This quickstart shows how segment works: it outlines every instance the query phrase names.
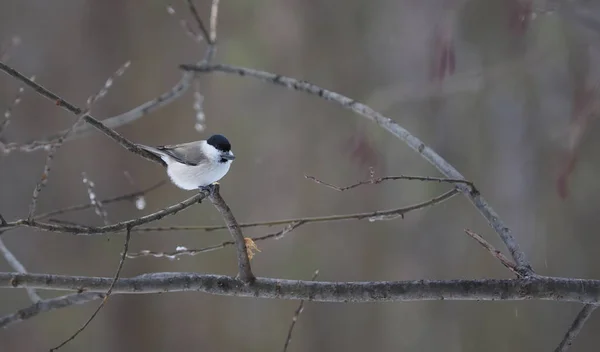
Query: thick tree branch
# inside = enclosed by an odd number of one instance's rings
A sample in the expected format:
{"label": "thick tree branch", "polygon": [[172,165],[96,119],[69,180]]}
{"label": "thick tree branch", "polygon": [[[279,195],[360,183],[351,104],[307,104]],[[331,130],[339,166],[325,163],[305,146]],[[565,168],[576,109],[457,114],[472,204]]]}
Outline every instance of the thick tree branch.
{"label": "thick tree branch", "polygon": [[223,218],[231,235],[233,238],[236,246],[238,265],[238,274],[241,280],[247,283],[251,283],[256,279],[252,272],[246,244],[243,234],[238,224],[229,207],[220,194],[220,185],[216,183],[211,186],[211,190],[209,194],[209,198],[212,203],[217,209]]}
{"label": "thick tree branch", "polygon": [[[129,278],[120,278],[113,288],[113,294],[143,294],[169,292],[196,291],[212,294],[230,296],[332,302],[385,302],[443,300],[477,300],[492,301],[541,300],[595,304],[600,303],[600,280],[573,279],[554,277],[543,277],[520,279],[440,280],[388,281],[374,282],[325,282],[277,279],[257,277],[253,285],[248,285],[239,279],[227,276],[190,273],[151,273]],[[74,291],[105,292],[113,281],[113,277],[92,277],[40,274],[0,273],[0,287],[47,289]]]}
{"label": "thick tree branch", "polygon": [[590,304],[586,304],[578,314],[563,339],[559,345],[555,350],[555,352],[564,352],[568,351],[574,340],[578,335],[581,331],[584,325],[594,311],[597,307],[597,305]]}
{"label": "thick tree branch", "polygon": [[[251,77],[290,89],[307,93],[336,103],[374,122],[404,142],[440,171],[445,176],[452,179],[466,179],[463,175],[432,149],[427,146],[419,139],[391,119],[382,115],[371,108],[350,98],[329,90],[317,86],[308,82],[267,72],[252,69],[221,64],[213,65],[180,65],[183,70],[201,73],[221,72]],[[528,276],[535,275],[525,255],[514,238],[511,231],[477,190],[466,184],[456,184],[462,193],[466,195],[504,242],[517,265],[519,271]]]}

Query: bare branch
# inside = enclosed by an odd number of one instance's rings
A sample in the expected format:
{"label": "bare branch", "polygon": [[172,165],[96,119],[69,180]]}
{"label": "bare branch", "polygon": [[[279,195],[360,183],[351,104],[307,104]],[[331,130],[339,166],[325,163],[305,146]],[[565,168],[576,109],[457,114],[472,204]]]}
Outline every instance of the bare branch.
{"label": "bare branch", "polygon": [[0,230],[5,227],[10,229],[16,227],[32,227],[47,231],[70,233],[77,235],[95,235],[113,233],[124,230],[128,227],[138,226],[150,222],[161,219],[166,216],[175,214],[195,204],[200,202],[207,197],[207,191],[202,191],[197,194],[179,203],[172,205],[154,213],[134,219],[129,220],[109,225],[99,227],[76,225],[57,224],[43,223],[35,220],[23,219],[12,222],[8,222],[4,226],[0,226]]}
{"label": "bare branch", "polygon": [[[108,126],[97,120],[83,110],[68,102],[52,92],[28,78],[16,70],[0,61],[0,70],[22,82],[34,90],[39,94],[54,102],[58,106],[78,116],[82,115],[83,120],[109,137],[131,152],[136,154],[146,159],[163,165],[162,159],[140,148],[113,130]],[[4,145],[0,144],[0,148],[3,148],[5,152],[17,149],[27,151],[56,144],[61,137],[56,139],[52,138],[48,141],[35,141],[27,145],[22,145],[8,144]],[[71,134],[71,129],[61,132],[63,137]]]}
{"label": "bare branch", "polygon": [[507,268],[519,277],[525,276],[521,274],[515,264],[512,262],[498,250],[494,247],[482,237],[476,233],[468,229],[465,229],[465,232],[474,239],[481,245],[486,249],[496,258]]}
{"label": "bare branch", "polygon": [[[0,251],[10,266],[15,270],[20,273],[27,273],[27,270],[6,246],[0,237]],[[29,287],[26,291],[31,301],[34,303],[41,301],[41,299],[34,289],[29,289]]]}
{"label": "bare branch", "polygon": [[[202,253],[218,250],[237,243],[233,241],[225,241],[220,244],[198,249],[177,248],[174,252],[155,252],[147,250],[143,250],[137,253],[131,253],[126,256],[129,258],[136,258],[150,256],[161,258],[175,259],[177,257],[187,255],[193,256]],[[290,224],[280,231],[276,233],[266,235],[258,237],[254,237],[250,238],[253,242],[257,242],[272,239],[280,239],[295,229],[304,224],[301,220]]]}
{"label": "bare branch", "polygon": [[[182,28],[187,35],[193,40],[198,43],[202,41],[204,37],[200,34],[196,33],[185,19],[179,19],[179,23]],[[167,13],[172,16],[175,17],[176,12],[172,5],[168,4],[166,6]]]}
{"label": "bare branch", "polygon": [[[258,277],[253,284],[249,285],[237,278],[227,276],[192,273],[170,273],[150,273],[130,278],[120,278],[114,286],[112,294],[150,294],[148,293],[194,291],[229,296],[333,302],[375,302],[445,300],[476,300],[491,301],[540,300],[596,304],[600,302],[600,280],[575,279],[543,276],[521,279],[424,280],[365,282],[325,282],[263,278]],[[104,292],[110,287],[113,281],[113,277],[91,277],[45,274],[0,273],[0,287],[11,288],[30,288],[75,291]]]}
{"label": "bare branch", "polygon": [[[245,223],[239,224],[240,228],[245,228],[265,226],[271,226],[298,223],[310,223],[327,222],[351,220],[376,219],[379,217],[391,216],[400,217],[412,211],[418,210],[438,204],[451,198],[457,194],[457,190],[453,189],[427,201],[404,207],[386,210],[380,210],[371,212],[315,217],[309,217],[249,223]],[[181,226],[159,227],[142,227],[132,230],[135,232],[172,231],[212,231],[226,229],[226,226],[218,225],[211,225],[209,226]]]}
{"label": "bare branch", "polygon": [[208,44],[214,44],[201,18],[200,17],[198,12],[193,2],[193,0],[186,0],[187,5],[195,20],[197,25],[201,32],[203,37],[210,43]]}
{"label": "bare branch", "polygon": [[72,335],[58,346],[51,349],[50,351],[55,351],[59,349],[77,337],[91,322],[96,316],[103,307],[109,298],[118,279],[119,279],[121,272],[128,250],[131,237],[131,227],[127,227],[126,237],[124,247],[118,267],[112,282],[103,299],[101,303],[90,317],[83,326],[82,326]]}
{"label": "bare branch", "polygon": [[556,347],[555,352],[566,352],[571,346],[574,340],[578,335],[581,331],[584,325],[594,311],[597,307],[597,305],[591,304],[586,304],[578,314],[574,321],[557,348]]}
{"label": "bare branch", "polygon": [[[273,239],[279,239],[283,237],[288,233],[301,226],[310,223],[368,219],[371,221],[383,220],[393,218],[403,217],[406,213],[438,204],[456,195],[458,191],[454,189],[439,196],[427,201],[406,207],[388,210],[363,213],[340,215],[282,220],[267,222],[239,224],[239,228],[261,226],[270,226],[288,224],[285,228],[277,233],[251,238],[255,242]],[[171,252],[156,252],[145,250],[135,253],[130,254],[128,258],[134,258],[146,256],[162,257],[172,259],[178,256],[187,255],[195,255],[220,249],[235,244],[233,241],[227,241],[220,244],[198,249],[182,249]],[[200,230],[209,231],[228,228],[225,226],[177,226],[173,227],[149,227],[136,229],[133,231],[163,231],[186,230]]]}
{"label": "bare branch", "polygon": [[28,307],[11,314],[0,317],[0,328],[5,328],[11,325],[34,317],[41,313],[74,305],[86,303],[97,299],[101,299],[104,297],[104,293],[88,292],[80,293],[72,294],[40,301]]}
{"label": "bare branch", "polygon": [[[103,204],[108,204],[116,202],[125,201],[132,201],[136,199],[141,196],[143,196],[167,183],[167,180],[162,180],[157,183],[145,189],[127,194],[101,200],[99,201]],[[82,210],[91,208],[94,206],[89,203],[85,203],[64,208],[60,209],[37,215],[35,218],[37,220],[48,218],[53,216],[68,213],[74,211]]]}
{"label": "bare branch", "polygon": [[[302,300],[301,301],[293,316],[291,324],[289,328],[285,344],[284,345],[283,352],[286,352],[288,348],[290,342],[292,338],[292,334],[298,318],[303,311],[304,302],[306,301]],[[314,273],[311,279],[311,281],[315,281],[319,274],[319,270],[317,269]]]}
{"label": "bare branch", "polygon": [[247,283],[251,283],[254,281],[255,277],[252,272],[246,242],[242,232],[237,222],[230,209],[220,194],[220,185],[216,183],[211,185],[211,190],[209,194],[209,199],[222,216],[226,224],[228,229],[236,244],[237,257],[238,263],[238,274],[241,280]]}
{"label": "bare branch", "polygon": [[[270,83],[317,96],[326,100],[335,102],[344,107],[374,122],[401,140],[439,170],[445,176],[452,179],[465,179],[463,175],[432,149],[427,146],[419,139],[391,119],[382,115],[371,108],[357,101],[332,91],[324,89],[308,82],[280,75],[252,69],[220,64],[213,65],[180,65],[183,70],[201,73],[220,72],[252,77]],[[466,185],[457,184],[457,188],[469,199],[499,236],[508,248],[520,271],[525,272],[530,276],[535,275],[524,253],[514,238],[511,231],[500,218],[478,191]]]}
{"label": "bare branch", "polygon": [[[84,118],[87,123],[76,127],[68,140],[72,140],[89,135],[92,127],[97,129],[114,140],[128,150],[149,160],[162,164],[161,159],[139,148],[113,130],[119,127],[133,122],[173,102],[182,96],[191,86],[195,75],[185,71],[180,80],[169,90],[158,97],[148,101],[122,114],[105,119],[101,122],[89,115]],[[27,82],[27,78],[14,69],[2,62],[7,60],[0,60],[0,70],[15,78],[24,82],[38,93],[54,102],[58,105],[77,115],[81,110],[41,86]],[[25,152],[29,152],[44,148],[55,143],[64,131],[39,140],[22,143],[0,143],[0,151],[7,153],[18,150]],[[202,60],[198,64],[209,64],[214,56],[216,49],[216,30],[219,1],[213,0],[211,8],[210,23],[211,32],[207,40],[209,44]]]}
{"label": "bare branch", "polygon": [[317,183],[340,192],[348,190],[364,185],[375,184],[379,184],[385,181],[394,180],[410,180],[427,181],[441,183],[449,183],[454,184],[458,183],[462,184],[466,184],[473,188],[475,187],[472,182],[462,179],[453,179],[432,177],[420,176],[406,176],[402,175],[398,176],[389,176],[378,178],[370,178],[369,180],[361,181],[357,183],[347,186],[343,187],[336,186],[332,184],[322,181],[312,176],[306,175],[305,174],[305,178],[309,179]]}
{"label": "bare branch", "polygon": [[38,199],[39,195],[47,183],[53,159],[56,152],[62,145],[64,141],[68,136],[73,129],[83,118],[88,111],[87,109],[80,114],[71,128],[66,131],[64,135],[59,138],[56,143],[52,145],[47,155],[43,172],[41,177],[39,181],[34,189],[30,205],[28,219],[32,221],[35,214]]}

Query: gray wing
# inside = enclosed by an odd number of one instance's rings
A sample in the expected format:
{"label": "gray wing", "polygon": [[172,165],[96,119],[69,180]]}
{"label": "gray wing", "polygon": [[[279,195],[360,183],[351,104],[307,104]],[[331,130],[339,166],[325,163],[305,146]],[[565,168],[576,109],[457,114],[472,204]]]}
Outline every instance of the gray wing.
{"label": "gray wing", "polygon": [[180,162],[188,165],[195,166],[208,161],[206,157],[201,151],[199,144],[199,142],[190,142],[186,143],[177,145],[169,145],[156,147],[156,149],[171,157],[176,160]]}

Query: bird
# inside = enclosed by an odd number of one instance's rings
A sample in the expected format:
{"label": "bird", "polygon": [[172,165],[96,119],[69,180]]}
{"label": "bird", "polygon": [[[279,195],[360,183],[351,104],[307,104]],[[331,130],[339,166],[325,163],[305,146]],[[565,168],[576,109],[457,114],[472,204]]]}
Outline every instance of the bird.
{"label": "bird", "polygon": [[231,150],[231,145],[227,138],[220,134],[215,134],[206,140],[202,140],[174,145],[168,145],[153,147],[140,144],[137,144],[138,147],[151,153],[161,158],[167,169],[167,173],[171,181],[178,187],[185,190],[205,189],[210,185],[218,181],[227,174],[235,157]]}

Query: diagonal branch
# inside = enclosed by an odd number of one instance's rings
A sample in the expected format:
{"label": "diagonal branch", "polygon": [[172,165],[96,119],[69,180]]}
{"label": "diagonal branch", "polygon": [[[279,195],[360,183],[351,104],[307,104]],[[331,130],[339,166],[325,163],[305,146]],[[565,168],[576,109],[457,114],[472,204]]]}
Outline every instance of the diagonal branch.
{"label": "diagonal branch", "polygon": [[[180,65],[183,70],[201,73],[220,72],[252,77],[270,83],[317,96],[326,100],[335,102],[344,107],[374,122],[404,142],[447,177],[453,179],[465,179],[463,175],[432,149],[427,146],[419,139],[391,119],[382,115],[371,108],[357,101],[332,91],[317,86],[308,82],[272,73],[246,68],[221,64],[213,65]],[[457,184],[457,188],[469,199],[499,236],[506,246],[521,272],[529,276],[535,275],[528,260],[513,236],[511,231],[477,190],[465,184]]]}
{"label": "diagonal branch", "polygon": [[92,321],[96,317],[99,312],[104,306],[110,296],[117,281],[119,279],[128,250],[131,237],[131,227],[127,227],[126,238],[124,243],[124,247],[118,267],[112,282],[106,293],[103,298],[101,303],[87,321],[71,336],[56,347],[49,350],[51,351],[55,351],[59,349],[77,337]]}
{"label": "diagonal branch", "polygon": [[36,185],[33,192],[30,204],[29,211],[28,219],[33,220],[37,206],[37,203],[39,195],[46,185],[48,181],[49,176],[51,169],[53,159],[56,152],[62,145],[64,141],[68,136],[75,126],[80,122],[87,112],[89,110],[85,110],[78,116],[75,123],[58,139],[56,143],[52,145],[47,155],[43,171],[40,179]]}
{"label": "diagonal branch", "polygon": [[251,283],[256,279],[252,272],[246,242],[242,232],[237,222],[230,209],[220,194],[220,187],[218,183],[216,183],[211,186],[211,190],[209,195],[209,199],[222,216],[226,224],[229,231],[235,242],[237,254],[238,266],[238,274],[241,280],[247,283]]}
{"label": "diagonal branch", "polygon": [[512,262],[498,250],[488,242],[482,237],[476,233],[466,228],[465,231],[468,235],[474,239],[482,246],[490,252],[490,254],[499,260],[501,263],[503,265],[519,277],[524,277],[519,272],[516,267],[514,263]]}
{"label": "diagonal branch", "polygon": [[103,298],[106,294],[93,292],[87,292],[83,293],[77,293],[39,301],[27,308],[21,309],[14,313],[0,317],[0,328],[5,328],[11,325],[34,317],[41,313],[84,303]]}
{"label": "diagonal branch", "polygon": [[[288,348],[290,342],[291,342],[293,330],[296,324],[298,318],[303,311],[305,301],[301,300],[300,304],[296,310],[292,319],[292,323],[290,325],[287,336],[286,341],[284,345],[283,352],[286,352]],[[319,270],[317,269],[314,273],[311,279],[311,281],[315,281],[319,274]]]}
{"label": "diagonal branch", "polygon": [[[24,83],[31,88],[44,97],[54,102],[58,106],[76,115],[82,115],[83,120],[131,152],[136,154],[148,160],[158,163],[162,165],[163,163],[160,158],[142,149],[119,134],[81,109],[65,100],[27,77],[11,67],[0,61],[0,71],[5,73]],[[44,146],[50,144],[55,144],[58,140],[52,140],[51,143],[36,143],[37,146]],[[10,150],[10,144],[3,146],[6,150]],[[65,130],[62,135],[68,135]]]}
{"label": "diagonal branch", "polygon": [[186,0],[187,5],[195,20],[197,25],[206,41],[210,44],[214,44],[214,43],[211,39],[211,37],[204,24],[193,2],[193,0]]}
{"label": "diagonal branch", "polygon": [[[101,203],[105,205],[111,203],[122,201],[131,201],[152,191],[166,184],[167,180],[162,180],[157,183],[145,189],[127,194],[105,199],[100,200]],[[76,205],[60,209],[37,215],[34,219],[39,220],[75,211],[87,209],[94,207],[94,205],[88,202],[83,204]]]}
{"label": "diagonal branch", "polygon": [[[27,273],[27,270],[6,246],[0,237],[0,252],[11,267],[15,270],[20,273]],[[40,297],[34,289],[29,289],[29,287],[26,291],[31,301],[34,303],[41,301]]]}
{"label": "diagonal branch", "polygon": [[32,227],[47,231],[69,233],[77,235],[95,235],[113,233],[124,230],[128,227],[138,226],[150,222],[161,219],[166,216],[175,214],[197,203],[199,203],[208,196],[208,191],[202,191],[197,194],[179,203],[170,206],[151,214],[137,218],[109,225],[98,227],[77,225],[59,224],[44,223],[34,220],[23,219],[12,222],[8,222],[4,226],[0,226],[0,230],[4,227],[11,229],[17,227]]}
{"label": "diagonal branch", "polygon": [[574,340],[578,335],[581,331],[584,325],[594,311],[597,307],[597,305],[590,304],[586,304],[578,314],[563,339],[559,345],[555,350],[555,352],[566,352],[571,346]]}

